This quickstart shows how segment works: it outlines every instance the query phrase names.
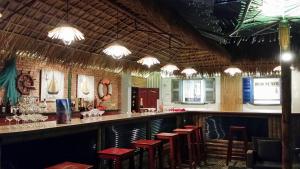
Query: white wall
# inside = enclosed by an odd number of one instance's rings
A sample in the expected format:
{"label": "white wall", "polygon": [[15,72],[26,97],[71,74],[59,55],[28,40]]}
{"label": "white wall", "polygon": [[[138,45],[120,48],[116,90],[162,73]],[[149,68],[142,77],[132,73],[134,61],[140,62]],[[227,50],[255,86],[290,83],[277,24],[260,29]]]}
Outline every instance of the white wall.
{"label": "white wall", "polygon": [[300,113],[300,74],[299,70],[293,70],[292,73],[292,112],[295,113]]}
{"label": "white wall", "polygon": [[[171,79],[173,78],[162,78],[161,83],[161,100],[163,101],[164,109],[164,110],[168,110],[170,108],[185,108],[188,110],[200,110],[215,111],[219,111],[220,109],[220,102],[221,86],[220,77],[216,77],[216,103],[214,104],[197,105],[181,104],[176,104],[171,102]],[[296,70],[292,70],[292,112],[295,113],[300,113],[300,71]],[[268,112],[272,113],[281,112],[281,106],[259,106],[248,104],[244,104],[243,107],[243,111],[248,112]]]}
{"label": "white wall", "polygon": [[171,102],[171,82],[172,78],[162,78],[161,83],[161,100],[163,101],[164,109],[164,110],[168,110],[170,108],[185,108],[188,110],[200,110],[219,111],[220,109],[220,95],[221,91],[220,86],[220,77],[216,77],[216,103],[214,104],[195,105],[191,104],[176,104]]}
{"label": "white wall", "polygon": [[131,74],[127,73],[122,73],[121,78],[121,112],[124,113],[131,112],[131,93],[132,79]]}

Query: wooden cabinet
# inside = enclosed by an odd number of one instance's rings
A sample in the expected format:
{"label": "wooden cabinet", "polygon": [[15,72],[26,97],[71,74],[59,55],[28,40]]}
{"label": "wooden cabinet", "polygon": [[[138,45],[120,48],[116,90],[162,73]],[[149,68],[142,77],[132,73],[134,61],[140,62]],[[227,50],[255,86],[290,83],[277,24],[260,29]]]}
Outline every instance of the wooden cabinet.
{"label": "wooden cabinet", "polygon": [[132,88],[132,92],[131,107],[132,111],[139,112],[141,107],[146,108],[157,108],[157,99],[159,99],[159,89],[157,88],[140,88],[134,87]]}

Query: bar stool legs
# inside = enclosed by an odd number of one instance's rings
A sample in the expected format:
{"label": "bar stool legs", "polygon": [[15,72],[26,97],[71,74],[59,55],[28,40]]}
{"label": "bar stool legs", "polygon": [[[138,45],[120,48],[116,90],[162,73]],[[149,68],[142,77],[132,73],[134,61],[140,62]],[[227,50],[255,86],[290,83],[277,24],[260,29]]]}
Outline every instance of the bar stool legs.
{"label": "bar stool legs", "polygon": [[[178,140],[179,135],[175,133],[157,133],[155,137],[160,140],[164,140],[168,141],[170,149],[169,156],[170,164],[170,168],[172,169],[176,169],[176,165],[180,168],[178,169],[182,169],[181,164],[180,148],[180,144]],[[162,151],[158,153],[162,153],[163,149],[163,147],[162,147],[158,150]],[[164,168],[163,167],[163,165],[161,162],[160,166],[160,169]],[[163,157],[161,156],[160,156],[161,158]],[[161,161],[162,163],[162,160],[160,160]]]}
{"label": "bar stool legs", "polygon": [[187,139],[188,155],[188,160],[189,168],[192,169],[196,169],[195,158],[196,160],[195,153],[195,152],[193,148],[192,147],[192,134],[194,131],[194,129],[176,129],[172,131],[178,134],[183,136]]}
{"label": "bar stool legs", "polygon": [[[156,150],[159,150],[162,143],[160,140],[137,140],[132,143],[135,148],[139,148],[141,149],[140,154],[140,167],[138,168],[142,168],[143,160],[143,151],[146,150],[148,151],[148,163],[149,169],[155,169],[156,167],[156,159],[155,161]],[[159,158],[159,160],[161,159],[163,158]],[[161,167],[161,165],[158,166]],[[161,161],[160,162],[161,164]]]}
{"label": "bar stool legs", "polygon": [[194,129],[193,142],[194,147],[196,151],[195,150],[195,155],[196,159],[195,160],[198,165],[201,166],[201,163],[203,160],[206,165],[207,161],[206,162],[207,157],[205,147],[204,137],[202,127],[201,127],[194,125],[187,125],[183,127],[189,129]]}
{"label": "bar stool legs", "polygon": [[244,146],[243,148],[244,152],[244,157],[245,159],[247,150],[248,144],[248,142],[246,130],[246,127],[242,126],[230,126],[229,132],[228,145],[227,154],[226,165],[228,165],[232,158],[232,152],[233,138],[233,134],[237,132],[243,133],[242,134]]}

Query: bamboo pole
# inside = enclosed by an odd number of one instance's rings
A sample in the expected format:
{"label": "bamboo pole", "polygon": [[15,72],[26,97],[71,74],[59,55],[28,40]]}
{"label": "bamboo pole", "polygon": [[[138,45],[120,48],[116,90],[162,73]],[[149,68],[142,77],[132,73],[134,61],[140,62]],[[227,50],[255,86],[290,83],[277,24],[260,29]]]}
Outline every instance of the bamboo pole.
{"label": "bamboo pole", "polygon": [[[291,169],[292,167],[292,149],[291,144],[292,146],[291,127],[291,71],[290,67],[292,63],[288,62],[281,61],[281,93],[282,115],[281,121],[282,129],[282,169]],[[284,20],[280,22],[279,27],[279,36],[280,50],[281,54],[290,50],[290,26],[288,22]]]}

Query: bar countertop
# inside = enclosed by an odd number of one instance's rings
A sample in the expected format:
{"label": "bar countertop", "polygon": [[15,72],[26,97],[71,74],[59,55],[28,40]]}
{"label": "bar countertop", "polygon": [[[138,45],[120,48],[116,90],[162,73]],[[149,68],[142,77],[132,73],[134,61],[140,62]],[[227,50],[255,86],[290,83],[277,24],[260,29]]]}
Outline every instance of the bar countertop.
{"label": "bar countertop", "polygon": [[[275,116],[280,117],[281,113],[277,112],[272,113],[270,112],[231,112],[209,111],[201,111],[183,110],[181,111],[155,112],[138,113],[107,115],[106,116],[94,117],[84,119],[76,118],[72,118],[71,123],[67,124],[56,124],[56,121],[50,121],[34,123],[24,124],[19,124],[17,128],[16,125],[6,125],[0,126],[0,143],[4,144],[7,143],[20,141],[31,140],[35,138],[45,138],[55,136],[70,134],[74,134],[82,132],[93,131],[101,130],[101,127],[119,123],[128,123],[138,121],[143,123],[155,119],[163,118],[172,117],[179,115],[186,115],[188,114],[195,115],[214,116],[212,115],[223,116],[230,116],[253,117],[264,117]],[[292,115],[300,115],[300,113],[292,113]]]}
{"label": "bar countertop", "polygon": [[0,126],[0,138],[4,136],[11,135],[11,134],[15,135],[19,133],[33,132],[39,130],[44,130],[55,129],[73,127],[87,126],[91,127],[92,130],[94,125],[99,126],[99,125],[112,123],[119,122],[124,122],[133,120],[154,119],[160,117],[174,116],[175,115],[186,113],[187,112],[182,111],[180,112],[159,112],[161,113],[152,112],[142,113],[120,114],[103,116],[86,118],[82,119],[78,118],[73,118],[69,124],[56,124],[56,121],[51,121],[35,123],[19,124],[17,128],[16,125],[12,125],[8,126],[9,125]]}

